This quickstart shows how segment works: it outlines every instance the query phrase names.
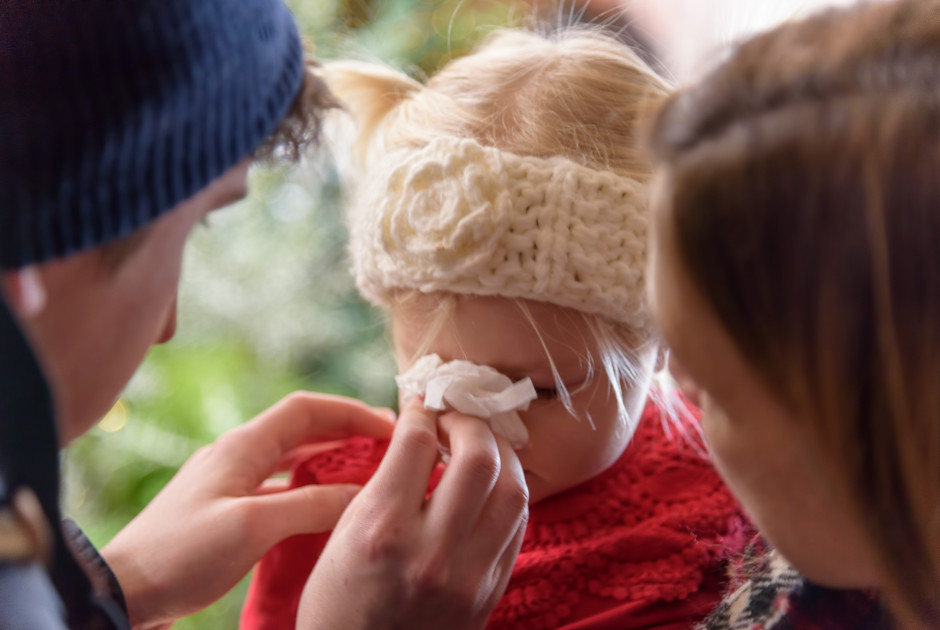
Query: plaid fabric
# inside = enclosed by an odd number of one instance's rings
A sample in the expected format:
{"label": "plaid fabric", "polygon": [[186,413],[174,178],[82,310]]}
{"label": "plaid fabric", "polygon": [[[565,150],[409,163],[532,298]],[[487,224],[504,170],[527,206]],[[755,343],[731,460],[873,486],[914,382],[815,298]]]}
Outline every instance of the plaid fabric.
{"label": "plaid fabric", "polygon": [[888,617],[872,593],[858,590],[838,590],[818,586],[803,578],[776,551],[768,551],[762,541],[756,541],[739,562],[736,571],[740,580],[743,576],[744,582],[726,598],[698,630],[875,630],[891,628]]}

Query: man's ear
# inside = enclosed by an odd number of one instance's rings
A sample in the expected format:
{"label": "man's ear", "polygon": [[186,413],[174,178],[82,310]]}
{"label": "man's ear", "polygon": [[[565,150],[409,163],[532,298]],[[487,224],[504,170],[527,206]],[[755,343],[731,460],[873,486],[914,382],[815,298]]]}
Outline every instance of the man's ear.
{"label": "man's ear", "polygon": [[46,292],[37,266],[29,266],[19,269],[2,272],[0,287],[4,298],[15,314],[24,319],[35,317],[42,311],[46,303]]}

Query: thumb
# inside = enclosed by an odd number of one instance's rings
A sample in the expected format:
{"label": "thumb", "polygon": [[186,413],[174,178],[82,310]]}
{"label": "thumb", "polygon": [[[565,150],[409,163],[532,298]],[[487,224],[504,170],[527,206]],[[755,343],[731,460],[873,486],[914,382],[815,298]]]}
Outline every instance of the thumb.
{"label": "thumb", "polygon": [[256,512],[254,522],[263,524],[272,540],[271,546],[293,535],[323,533],[333,529],[347,506],[360,490],[362,486],[350,485],[309,485],[281,492],[252,497],[253,508]]}

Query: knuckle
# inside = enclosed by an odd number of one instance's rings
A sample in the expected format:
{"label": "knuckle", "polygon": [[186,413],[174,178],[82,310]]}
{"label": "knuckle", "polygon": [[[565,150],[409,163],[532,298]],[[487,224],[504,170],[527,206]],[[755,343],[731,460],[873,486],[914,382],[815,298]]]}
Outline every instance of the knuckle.
{"label": "knuckle", "polygon": [[529,521],[529,510],[527,504],[524,509],[518,514],[518,523],[515,538],[520,546],[527,530]]}
{"label": "knuckle", "polygon": [[282,403],[285,409],[290,412],[297,411],[306,407],[310,399],[310,394],[302,390],[295,390],[287,395],[282,399]]}
{"label": "knuckle", "polygon": [[499,506],[500,511],[524,522],[528,522],[529,514],[529,490],[524,483],[520,483],[513,478],[504,476],[500,478],[493,490],[493,501]]}
{"label": "knuckle", "polygon": [[529,495],[524,486],[520,487],[516,484],[498,484],[492,492],[490,506],[482,516],[484,529],[503,531],[510,539],[524,533],[528,525],[529,513]]}
{"label": "knuckle", "polygon": [[187,463],[193,463],[201,461],[209,457],[214,451],[216,447],[215,442],[198,448],[190,457]]}
{"label": "knuckle", "polygon": [[402,524],[396,519],[392,518],[390,514],[376,515],[368,520],[369,525],[362,530],[362,537],[367,559],[370,563],[380,564],[388,562],[395,562],[405,554],[407,545]]}
{"label": "knuckle", "polygon": [[205,454],[206,456],[240,450],[245,439],[245,431],[244,426],[240,426],[225,433],[220,436],[208,447]]}
{"label": "knuckle", "polygon": [[438,595],[442,593],[452,592],[456,590],[453,584],[452,560],[438,556],[433,556],[421,563],[412,575],[413,588],[416,592],[428,595]]}
{"label": "knuckle", "polygon": [[391,532],[376,533],[367,537],[366,546],[368,560],[373,563],[382,564],[387,562],[394,561],[401,556],[403,551],[400,538],[395,531]]}
{"label": "knuckle", "polygon": [[236,534],[236,538],[243,541],[249,546],[254,546],[259,533],[263,528],[256,526],[255,519],[255,513],[248,502],[240,501],[236,501],[231,507],[224,516],[222,525]]}
{"label": "knuckle", "polygon": [[522,518],[528,518],[529,493],[527,487],[523,484],[519,484],[514,482],[501,484],[497,487],[498,500],[504,505],[506,510],[518,515]]}
{"label": "knuckle", "polygon": [[496,482],[500,473],[500,460],[496,451],[482,447],[463,451],[455,463],[460,466],[462,472],[475,482],[492,487]]}
{"label": "knuckle", "polygon": [[438,438],[436,433],[427,428],[421,427],[406,427],[400,435],[396,435],[404,448],[410,451],[437,451],[438,447]]}

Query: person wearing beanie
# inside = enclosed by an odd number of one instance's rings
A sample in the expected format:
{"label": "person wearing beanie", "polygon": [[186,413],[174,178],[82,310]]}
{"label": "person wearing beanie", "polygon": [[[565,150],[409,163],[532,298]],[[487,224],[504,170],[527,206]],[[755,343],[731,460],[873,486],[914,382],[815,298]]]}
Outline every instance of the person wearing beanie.
{"label": "person wearing beanie", "polygon": [[[388,439],[393,428],[387,413],[352,400],[306,393],[296,393],[196,454],[151,504],[99,554],[74,523],[61,521],[57,449],[89,429],[108,409],[151,346],[173,337],[178,280],[184,245],[195,223],[245,194],[247,169],[254,158],[297,154],[317,137],[321,112],[334,104],[327,89],[310,71],[293,18],[281,0],[4,0],[0,5],[0,629],[161,628],[208,605],[239,581],[270,546],[291,535],[331,529],[346,509],[333,544],[305,596],[313,611],[308,628],[479,627],[504,590],[526,518],[525,483],[518,459],[506,442],[473,431],[476,419],[448,413],[454,485],[421,503],[437,454],[437,414],[414,405],[404,410],[390,448],[387,472],[378,474],[364,489],[346,485],[299,491],[261,491],[266,478],[299,445],[353,434]],[[472,543],[447,536],[440,523],[475,519],[501,523],[501,530]],[[458,580],[426,570],[428,553],[465,558]],[[481,462],[501,472],[482,484],[474,472]],[[433,625],[423,625],[415,611],[433,611]],[[419,587],[430,580],[439,586],[431,591]]]}

